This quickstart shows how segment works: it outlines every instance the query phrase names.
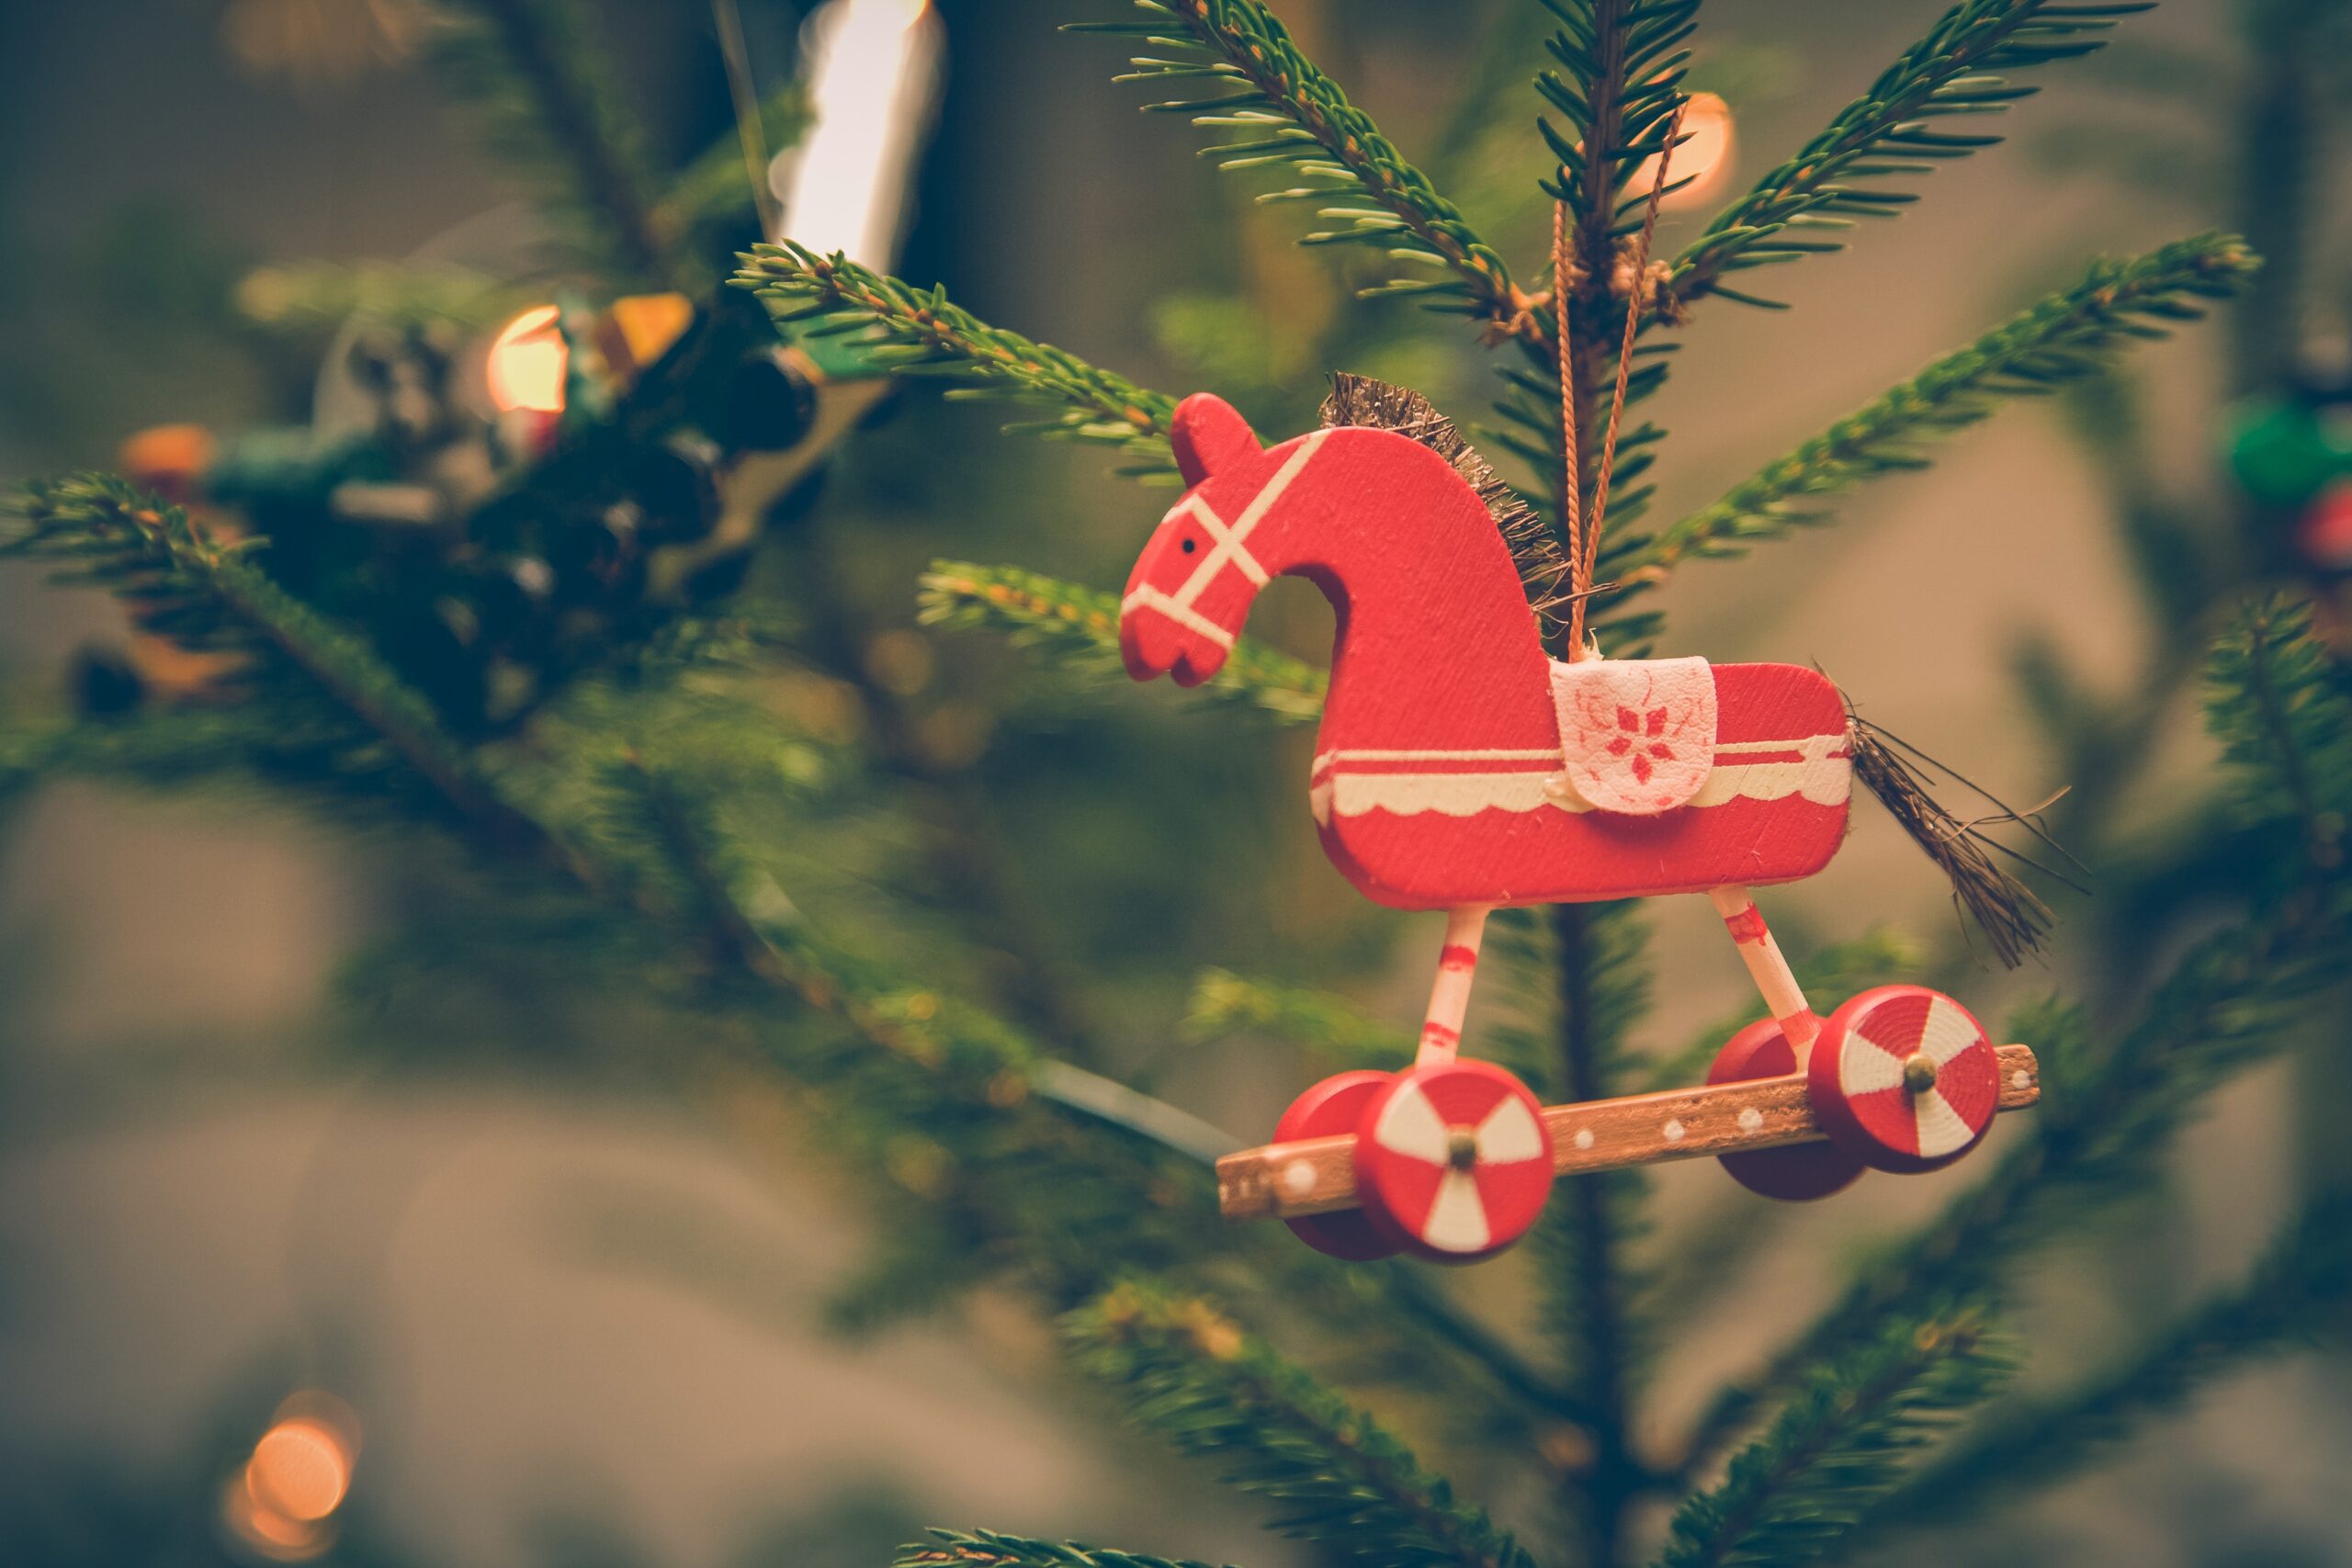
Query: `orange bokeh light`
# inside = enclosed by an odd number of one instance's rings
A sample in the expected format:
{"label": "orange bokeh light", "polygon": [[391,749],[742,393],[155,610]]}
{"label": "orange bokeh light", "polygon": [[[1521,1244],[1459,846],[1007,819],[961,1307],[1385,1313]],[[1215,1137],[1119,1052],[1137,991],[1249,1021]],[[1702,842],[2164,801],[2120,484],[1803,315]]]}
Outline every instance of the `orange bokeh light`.
{"label": "orange bokeh light", "polygon": [[[1710,200],[1726,181],[1732,168],[1735,140],[1733,118],[1727,103],[1716,94],[1697,91],[1690,95],[1681,128],[1682,138],[1676,146],[1668,171],[1668,189],[1659,201],[1662,210],[1677,210]],[[1627,186],[1628,195],[1646,195],[1656,180],[1660,159],[1653,155],[1634,174]]]}
{"label": "orange bokeh light", "polygon": [[318,1421],[300,1416],[278,1421],[260,1438],[245,1469],[245,1486],[258,1508],[288,1520],[307,1523],[322,1519],[339,1506],[349,1488],[352,1461],[340,1435]]}
{"label": "orange bokeh light", "polygon": [[556,305],[544,305],[525,311],[502,329],[492,344],[486,366],[486,379],[492,400],[501,412],[522,410],[550,413],[562,412],[570,351],[559,326],[560,310]]}

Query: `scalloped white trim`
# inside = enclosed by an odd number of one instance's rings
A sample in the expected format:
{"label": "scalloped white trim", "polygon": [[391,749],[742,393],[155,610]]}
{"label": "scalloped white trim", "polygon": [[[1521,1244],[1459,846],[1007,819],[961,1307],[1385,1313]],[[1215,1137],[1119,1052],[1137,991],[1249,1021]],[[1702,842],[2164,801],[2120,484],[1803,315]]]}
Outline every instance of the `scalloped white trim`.
{"label": "scalloped white trim", "polygon": [[[1557,754],[1535,750],[1490,750],[1447,751],[1344,750],[1322,754],[1315,761],[1309,801],[1317,821],[1327,826],[1333,817],[1358,817],[1375,811],[1464,817],[1493,808],[1519,814],[1545,808],[1579,812],[1596,809],[1568,788],[1561,775],[1524,767],[1459,772],[1356,771],[1367,764],[1419,762],[1428,764],[1554,761]],[[1687,805],[1702,808],[1742,798],[1768,801],[1796,795],[1819,806],[1843,806],[1850,795],[1851,768],[1846,735],[1842,732],[1788,740],[1725,743],[1717,746],[1717,763]],[[1798,750],[1801,759],[1745,762],[1736,760],[1743,753],[1771,753]]]}

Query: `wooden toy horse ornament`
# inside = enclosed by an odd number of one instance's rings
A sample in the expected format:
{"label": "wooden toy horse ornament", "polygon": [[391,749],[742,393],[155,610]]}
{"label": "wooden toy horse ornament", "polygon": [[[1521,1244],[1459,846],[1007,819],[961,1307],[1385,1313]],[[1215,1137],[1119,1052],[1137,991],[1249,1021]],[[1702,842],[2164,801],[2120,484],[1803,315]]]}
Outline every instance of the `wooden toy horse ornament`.
{"label": "wooden toy horse ornament", "polygon": [[[1459,1262],[1496,1253],[1532,1224],[1555,1174],[1713,1154],[1751,1190],[1789,1200],[1827,1195],[1871,1168],[1921,1172],[1952,1162],[1982,1140],[1996,1111],[2033,1103],[2039,1085],[2029,1048],[1995,1044],[1960,1003],[1919,986],[1878,987],[1816,1019],[1747,890],[1818,872],[1843,840],[1853,766],[1846,705],[1826,676],[1798,665],[1547,658],[1510,551],[1480,494],[1440,451],[1397,430],[1341,424],[1265,447],[1233,408],[1204,393],[1179,405],[1170,435],[1186,489],[1137,558],[1121,608],[1121,649],[1130,674],[1197,685],[1220,669],[1259,591],[1281,574],[1306,577],[1333,603],[1338,621],[1330,683],[1310,779],[1310,803],[1327,854],[1360,892],[1395,908],[1447,910],[1447,932],[1415,1064],[1402,1073],[1347,1073],[1309,1089],[1280,1119],[1273,1144],[1219,1162],[1221,1201],[1229,1218],[1277,1215],[1318,1250],[1357,1259],[1404,1250]],[[1704,892],[1721,915],[1771,1015],[1726,1043],[1702,1089],[1545,1109],[1505,1069],[1455,1054],[1486,919],[1492,908]]]}

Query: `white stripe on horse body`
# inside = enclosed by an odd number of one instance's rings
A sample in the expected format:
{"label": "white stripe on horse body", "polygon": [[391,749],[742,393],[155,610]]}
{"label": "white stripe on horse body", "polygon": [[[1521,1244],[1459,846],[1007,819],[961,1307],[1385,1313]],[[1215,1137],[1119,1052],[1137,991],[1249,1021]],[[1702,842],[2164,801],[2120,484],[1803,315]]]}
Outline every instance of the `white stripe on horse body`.
{"label": "white stripe on horse body", "polygon": [[1329,434],[1329,430],[1317,430],[1299,439],[1291,454],[1229,527],[1196,493],[1190,492],[1162,518],[1164,522],[1184,513],[1199,522],[1213,542],[1210,549],[1172,595],[1149,587],[1135,590],[1122,603],[1122,614],[1137,607],[1154,609],[1229,650],[1235,637],[1194,612],[1193,604],[1229,563],[1239,568],[1254,585],[1262,589],[1271,578],[1247,547],[1246,540],[1297,478]]}

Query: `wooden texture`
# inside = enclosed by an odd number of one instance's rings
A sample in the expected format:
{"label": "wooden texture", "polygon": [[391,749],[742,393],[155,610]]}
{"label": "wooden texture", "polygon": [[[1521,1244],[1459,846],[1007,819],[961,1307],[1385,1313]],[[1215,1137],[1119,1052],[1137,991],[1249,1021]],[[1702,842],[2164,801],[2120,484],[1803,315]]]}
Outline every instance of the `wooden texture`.
{"label": "wooden texture", "polygon": [[[1825,1136],[1812,1111],[1803,1074],[1769,1079],[1545,1108],[1541,1114],[1552,1142],[1554,1171],[1562,1175],[1803,1144]],[[1230,1220],[1329,1213],[1357,1204],[1355,1137],[1343,1135],[1262,1146],[1228,1155],[1216,1164],[1221,1211]],[[1999,1111],[2030,1107],[2040,1097],[2038,1066],[2030,1046],[2011,1044],[1996,1047]]]}
{"label": "wooden texture", "polygon": [[[1820,870],[1844,839],[1850,774],[1846,714],[1836,688],[1815,671],[1784,664],[1724,665],[1712,669],[1716,732],[1705,775],[1682,805],[1645,815],[1607,810],[1545,782],[1563,776],[1565,755],[1551,670],[1509,550],[1476,491],[1439,455],[1401,434],[1368,427],[1330,427],[1263,449],[1232,409],[1204,393],[1179,405],[1171,435],[1189,488],[1144,546],[1129,580],[1120,615],[1123,655],[1131,675],[1198,684],[1222,666],[1258,592],[1272,576],[1299,575],[1317,584],[1338,611],[1333,671],[1309,791],[1326,851],[1340,872],[1374,900],[1405,909],[1568,902],[1792,881]],[[1641,681],[1640,667],[1619,660],[1617,680]],[[1650,705],[1633,714],[1636,731],[1647,726]]]}
{"label": "wooden texture", "polygon": [[[1865,1162],[1838,1145],[1828,1141],[1815,1141],[1779,1147],[1734,1150],[1718,1156],[1719,1164],[1741,1185],[1760,1195],[1786,1201],[1810,1201],[1834,1194],[1857,1181],[1868,1168]],[[1736,1032],[1712,1063],[1705,1082],[1715,1085],[1786,1077],[1800,1073],[1804,1060],[1781,1022],[1768,1017]]]}

